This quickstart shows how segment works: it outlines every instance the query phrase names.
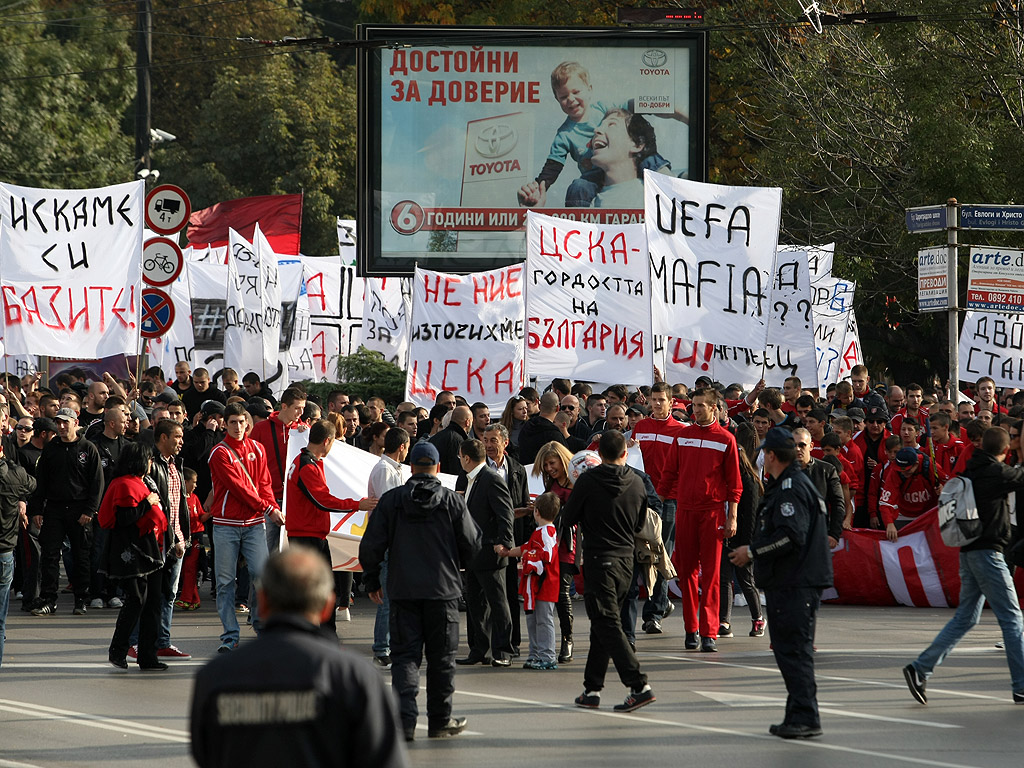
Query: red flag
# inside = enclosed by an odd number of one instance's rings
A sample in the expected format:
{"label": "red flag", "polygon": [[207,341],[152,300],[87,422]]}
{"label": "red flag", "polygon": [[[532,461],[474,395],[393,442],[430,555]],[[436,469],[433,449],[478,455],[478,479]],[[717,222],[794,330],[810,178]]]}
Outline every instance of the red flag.
{"label": "red flag", "polygon": [[187,236],[189,243],[194,246],[226,246],[228,242],[228,228],[232,228],[251,242],[257,222],[274,252],[280,255],[298,255],[300,251],[302,208],[302,194],[287,195],[271,195],[243,198],[222,202],[201,210],[195,211],[190,215]]}

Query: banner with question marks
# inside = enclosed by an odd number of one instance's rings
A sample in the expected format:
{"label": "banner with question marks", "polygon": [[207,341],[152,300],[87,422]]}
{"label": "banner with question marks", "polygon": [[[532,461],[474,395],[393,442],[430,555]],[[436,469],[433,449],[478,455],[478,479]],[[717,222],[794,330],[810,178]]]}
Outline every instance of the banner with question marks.
{"label": "banner with question marks", "polygon": [[847,336],[850,329],[856,283],[833,277],[819,279],[814,285],[812,290],[815,348],[817,356],[818,383],[820,387],[826,387],[830,384],[837,382],[843,370],[843,357],[847,350]]}

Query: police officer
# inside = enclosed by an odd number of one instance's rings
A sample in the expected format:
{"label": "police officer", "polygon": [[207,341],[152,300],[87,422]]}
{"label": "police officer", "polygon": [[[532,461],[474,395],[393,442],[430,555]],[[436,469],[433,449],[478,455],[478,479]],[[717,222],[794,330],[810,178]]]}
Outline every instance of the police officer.
{"label": "police officer", "polygon": [[832,569],[828,540],[828,519],[824,502],[797,463],[794,441],[790,431],[778,427],[770,429],[760,448],[765,457],[764,470],[770,478],[758,512],[751,544],[734,550],[729,556],[733,564],[742,567],[752,560],[756,584],[766,592],[767,617],[774,653],[788,691],[785,719],[781,724],[770,726],[769,733],[787,739],[816,737],[822,734],[816,696],[813,656],[813,645],[816,617],[823,588],[832,586]]}
{"label": "police officer", "polygon": [[334,613],[335,599],[332,575],[321,554],[298,546],[272,555],[263,568],[257,595],[266,626],[256,640],[211,661],[196,676],[191,712],[192,753],[199,767],[292,765],[329,767],[368,766],[375,768],[407,768],[406,750],[397,735],[397,722],[391,701],[374,668],[348,651],[339,647],[336,638],[319,630],[324,617]]}
{"label": "police officer", "polygon": [[428,738],[455,736],[465,730],[467,719],[451,717],[456,652],[459,644],[458,600],[462,592],[460,563],[470,563],[481,547],[481,534],[460,495],[443,487],[437,477],[440,458],[437,448],[429,442],[419,442],[408,453],[413,475],[404,485],[384,492],[370,518],[358,550],[367,592],[376,605],[382,603],[380,572],[386,552],[389,559],[387,585],[390,607],[392,685],[398,697],[405,740],[413,741],[418,714],[419,668],[425,650],[427,665],[427,700]]}

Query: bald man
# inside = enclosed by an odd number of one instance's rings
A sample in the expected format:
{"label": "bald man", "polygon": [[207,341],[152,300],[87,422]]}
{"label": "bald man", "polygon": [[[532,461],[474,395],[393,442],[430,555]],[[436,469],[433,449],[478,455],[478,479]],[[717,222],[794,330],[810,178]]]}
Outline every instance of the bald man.
{"label": "bald man", "polygon": [[455,475],[463,474],[460,458],[460,447],[467,438],[472,424],[473,416],[472,410],[467,406],[457,406],[451,413],[451,419],[448,427],[441,430],[429,438],[429,442],[437,449],[440,457],[440,472]]}

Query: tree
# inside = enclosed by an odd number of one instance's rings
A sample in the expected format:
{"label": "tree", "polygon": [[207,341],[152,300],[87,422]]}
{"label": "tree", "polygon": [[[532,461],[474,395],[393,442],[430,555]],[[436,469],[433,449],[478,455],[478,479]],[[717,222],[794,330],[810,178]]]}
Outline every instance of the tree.
{"label": "tree", "polygon": [[135,96],[134,76],[128,68],[134,59],[123,35],[115,34],[123,20],[99,7],[76,10],[71,4],[30,2],[18,5],[18,11],[0,16],[0,176],[7,182],[26,186],[60,188],[100,186],[132,179],[132,140],[122,131],[122,117]]}
{"label": "tree", "polygon": [[356,206],[355,170],[356,120],[354,72],[350,69],[340,75],[329,57],[316,53],[268,57],[257,70],[245,75],[229,65],[219,72],[209,98],[202,103],[194,140],[187,147],[176,142],[163,151],[158,161],[192,196],[194,207],[201,208],[222,200],[252,195],[304,192],[302,252],[316,255],[337,252],[335,217],[354,215]]}

